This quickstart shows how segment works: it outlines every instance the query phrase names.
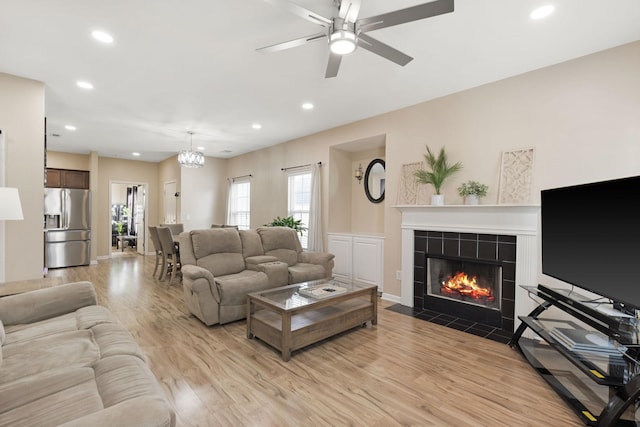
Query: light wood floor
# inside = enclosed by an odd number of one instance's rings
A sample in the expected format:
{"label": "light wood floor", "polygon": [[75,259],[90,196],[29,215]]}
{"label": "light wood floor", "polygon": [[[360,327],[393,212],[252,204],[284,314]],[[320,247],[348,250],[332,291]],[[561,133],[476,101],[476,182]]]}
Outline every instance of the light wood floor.
{"label": "light wood floor", "polygon": [[566,426],[581,426],[577,417],[524,360],[518,352],[505,345],[386,310],[387,302],[381,300],[377,327],[360,328],[295,353],[290,362],[283,362],[275,351],[259,341],[247,340],[244,321],[223,326],[206,327],[189,314],[183,302],[181,287],[152,279],[153,257],[117,257],[93,266],[49,271],[48,285],[69,281],[90,280],[97,286],[100,304],[107,306],[131,332],[148,356],[149,365],[161,383],[175,409],[179,426]]}

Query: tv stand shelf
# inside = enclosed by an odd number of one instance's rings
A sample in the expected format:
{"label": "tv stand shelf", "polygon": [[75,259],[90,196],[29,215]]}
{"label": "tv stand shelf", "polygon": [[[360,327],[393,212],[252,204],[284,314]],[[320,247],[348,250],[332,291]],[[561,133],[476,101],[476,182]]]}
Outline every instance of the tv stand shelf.
{"label": "tv stand shelf", "polygon": [[[522,287],[539,301],[539,305],[527,316],[518,317],[521,321],[509,344],[519,349],[534,368],[576,412],[587,426],[636,426],[640,424],[640,409],[635,409],[640,395],[640,369],[638,335],[638,322],[634,317],[605,308],[575,291],[552,289],[540,285],[536,287]],[[537,339],[522,336],[528,328],[537,335]],[[570,318],[561,312],[569,314]]]}

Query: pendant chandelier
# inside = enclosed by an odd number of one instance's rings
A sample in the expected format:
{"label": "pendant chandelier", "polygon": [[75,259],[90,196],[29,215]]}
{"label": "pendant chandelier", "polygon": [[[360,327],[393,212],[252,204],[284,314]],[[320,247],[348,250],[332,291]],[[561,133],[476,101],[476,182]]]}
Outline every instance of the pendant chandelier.
{"label": "pendant chandelier", "polygon": [[190,146],[189,150],[181,150],[178,155],[178,161],[180,166],[190,168],[198,168],[204,166],[204,154],[201,152],[193,150],[192,143],[193,132],[189,131],[188,133],[190,136]]}

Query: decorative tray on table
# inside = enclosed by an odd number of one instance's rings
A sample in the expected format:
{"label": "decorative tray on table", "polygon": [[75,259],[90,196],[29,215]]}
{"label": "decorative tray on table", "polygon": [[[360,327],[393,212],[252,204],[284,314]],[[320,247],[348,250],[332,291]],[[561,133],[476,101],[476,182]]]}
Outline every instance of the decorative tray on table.
{"label": "decorative tray on table", "polygon": [[341,294],[346,292],[348,290],[346,288],[334,285],[330,283],[324,283],[326,284],[317,285],[310,287],[306,287],[300,288],[298,292],[302,295],[314,298],[319,299],[325,298]]}

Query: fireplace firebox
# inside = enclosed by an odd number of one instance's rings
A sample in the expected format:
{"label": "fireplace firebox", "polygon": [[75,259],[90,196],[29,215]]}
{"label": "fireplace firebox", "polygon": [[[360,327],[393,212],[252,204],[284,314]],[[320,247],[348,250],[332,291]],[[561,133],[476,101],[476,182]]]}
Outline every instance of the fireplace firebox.
{"label": "fireplace firebox", "polygon": [[452,318],[483,325],[503,331],[504,335],[512,334],[514,329],[515,293],[516,236],[505,235],[427,231],[415,230],[414,277],[414,309],[421,309],[444,314]]}
{"label": "fireplace firebox", "polygon": [[501,265],[457,258],[441,258],[427,256],[427,295],[430,297],[443,298],[500,311],[501,306],[502,270]]}

